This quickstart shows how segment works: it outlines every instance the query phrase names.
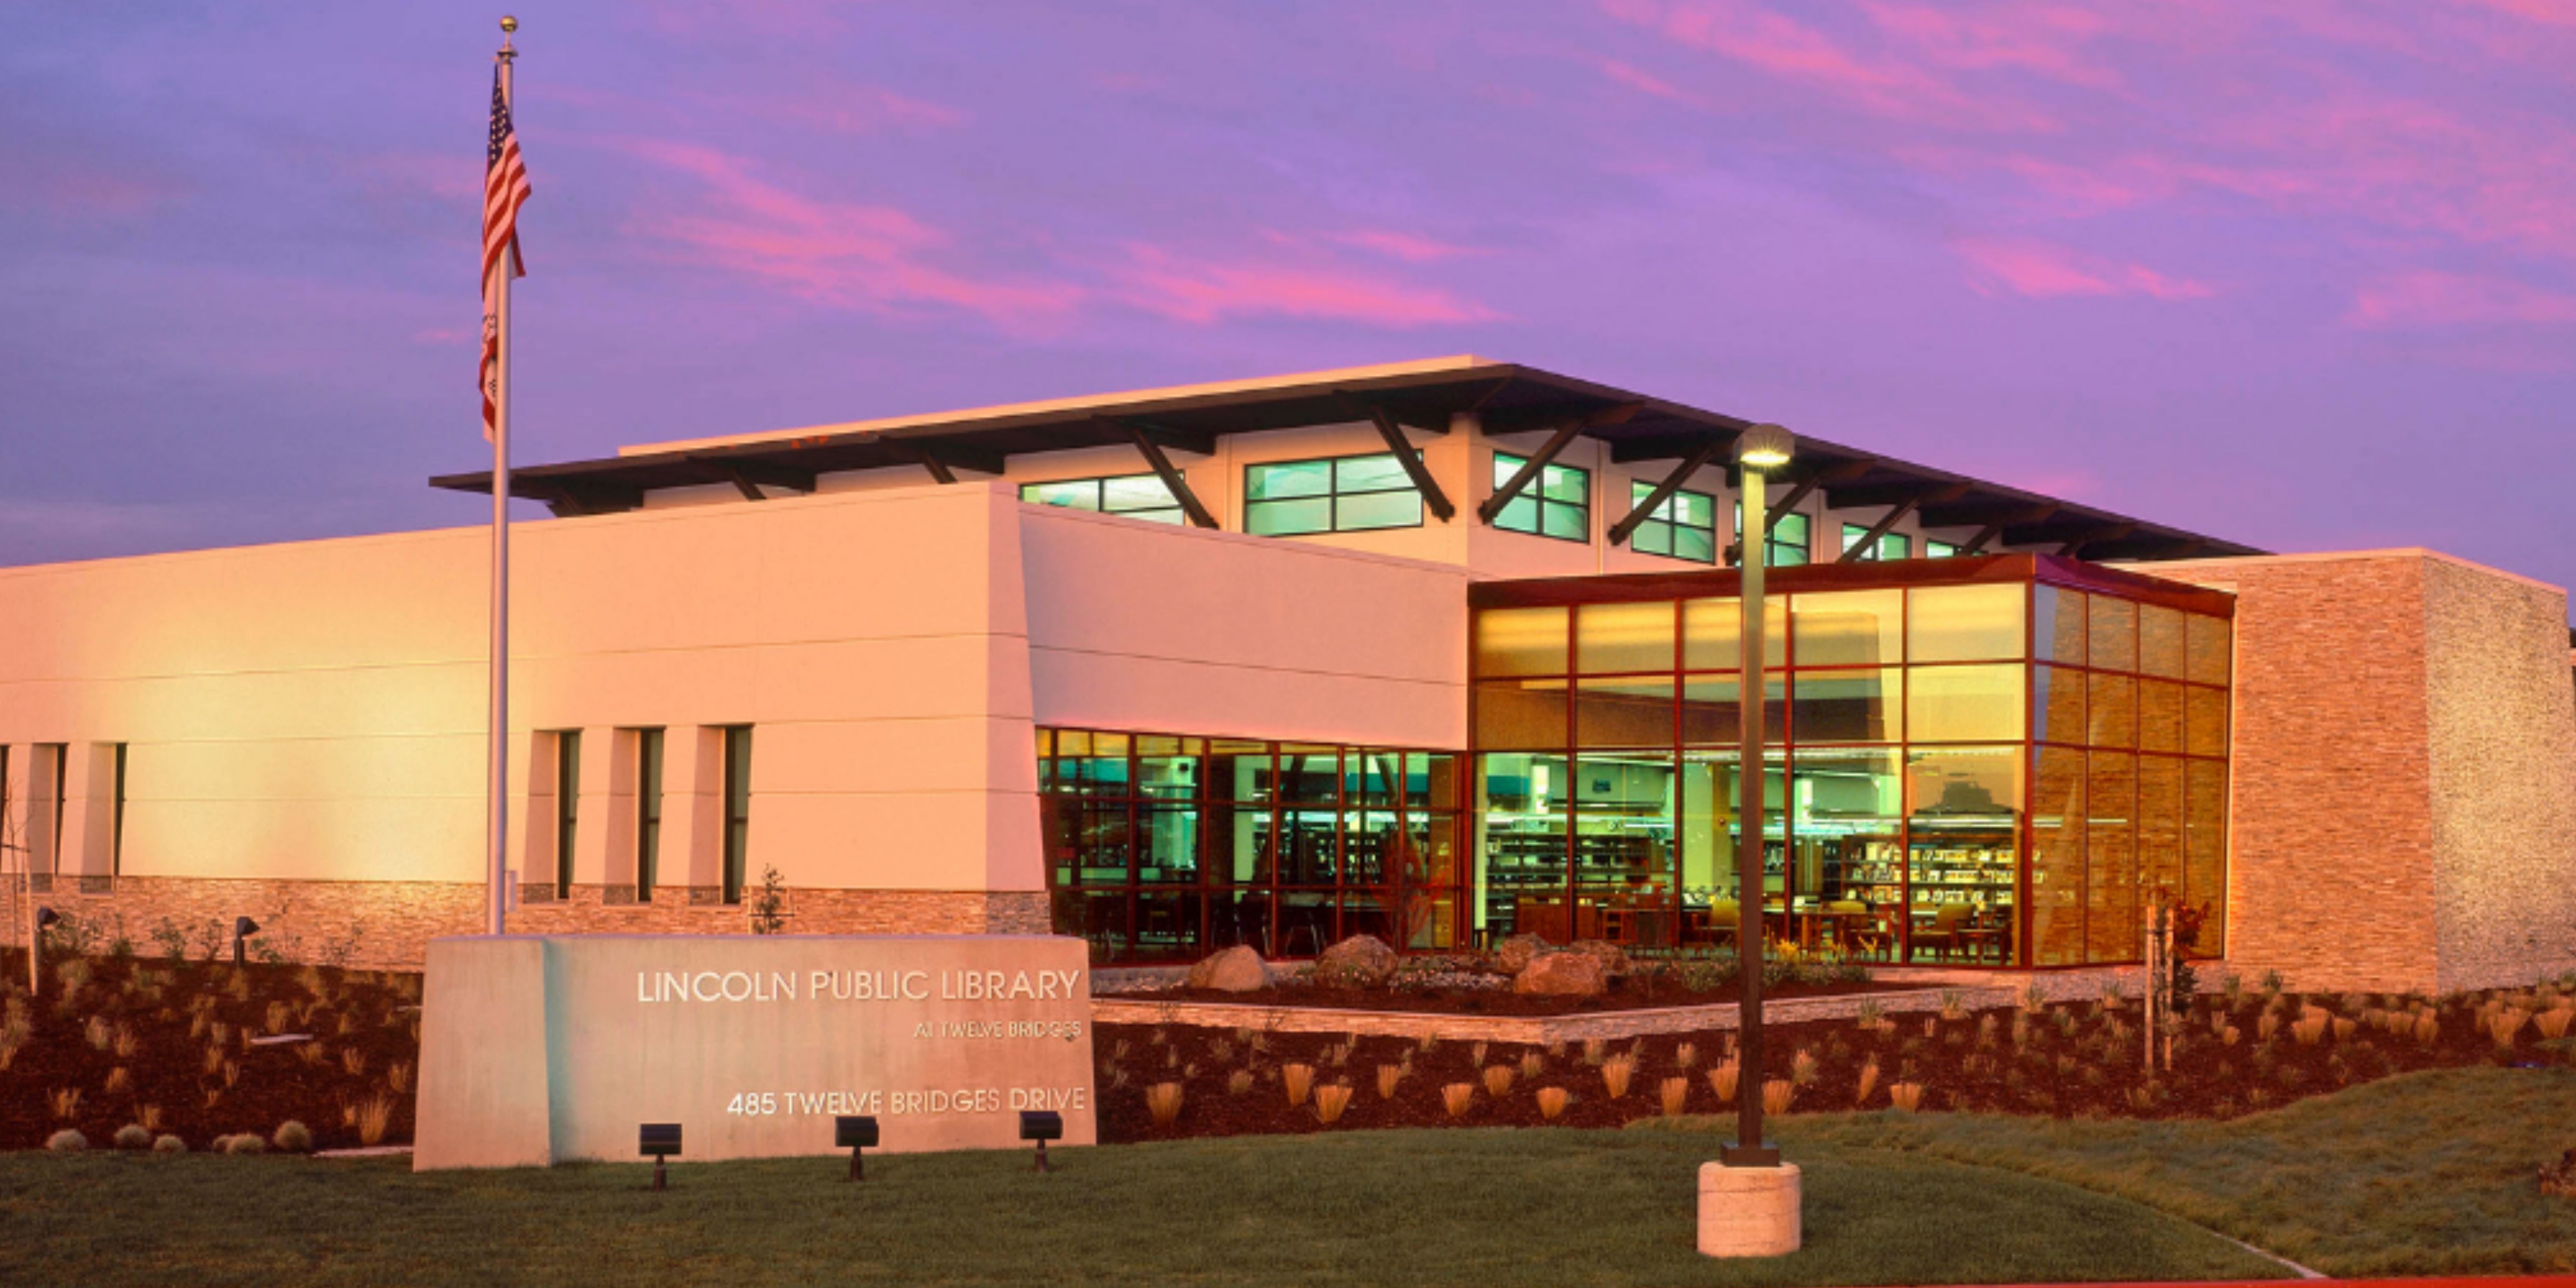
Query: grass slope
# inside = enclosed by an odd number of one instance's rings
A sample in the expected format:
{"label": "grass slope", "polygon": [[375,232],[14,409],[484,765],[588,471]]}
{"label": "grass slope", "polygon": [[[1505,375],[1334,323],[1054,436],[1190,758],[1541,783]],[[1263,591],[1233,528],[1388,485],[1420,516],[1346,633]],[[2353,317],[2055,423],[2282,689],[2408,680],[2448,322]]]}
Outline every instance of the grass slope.
{"label": "grass slope", "polygon": [[1785,1133],[1792,1145],[1893,1150],[2056,1179],[2148,1204],[2338,1277],[2576,1271],[2576,1203],[2539,1193],[2534,1170],[2576,1144],[2576,1070],[2488,1068],[2431,1071],[2395,1077],[2230,1121],[2073,1121],[1987,1115],[1846,1115],[1791,1119]]}
{"label": "grass slope", "polygon": [[282,1158],[0,1155],[0,1219],[14,1264],[0,1279],[85,1285],[621,1283],[647,1285],[807,1283],[1237,1285],[1865,1284],[2264,1277],[2280,1269],[2143,1205],[2039,1177],[1818,1136],[1797,1151],[1806,1175],[1807,1250],[1772,1262],[1711,1262],[1693,1252],[1695,1173],[1715,1142],[1698,1133],[1495,1129],[1369,1132],[1298,1138],[1242,1138],[1062,1151],[1057,1175],[1035,1176],[1019,1154],[904,1156],[873,1160],[865,1187],[843,1184],[836,1158],[676,1166],[671,1193],[646,1192],[647,1168],[625,1165],[415,1176],[399,1161],[340,1162]]}

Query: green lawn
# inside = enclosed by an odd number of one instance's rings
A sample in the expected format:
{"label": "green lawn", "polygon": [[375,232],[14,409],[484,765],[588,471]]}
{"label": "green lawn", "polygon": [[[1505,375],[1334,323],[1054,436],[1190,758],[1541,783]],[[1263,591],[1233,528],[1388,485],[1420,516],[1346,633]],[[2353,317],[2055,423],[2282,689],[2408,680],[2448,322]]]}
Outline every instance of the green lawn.
{"label": "green lawn", "polygon": [[1020,1154],[887,1157],[873,1162],[864,1189],[842,1183],[837,1159],[676,1166],[670,1193],[650,1194],[640,1165],[414,1176],[398,1162],[192,1157],[0,1155],[0,1234],[15,1282],[109,1285],[618,1283],[675,1285],[800,1283],[1226,1285],[1854,1284],[2258,1276],[2279,1271],[2213,1236],[2139,1205],[2052,1181],[1904,1153],[1822,1144],[1806,1149],[1808,1250],[1785,1261],[1716,1263],[1693,1253],[1695,1170],[1714,1142],[1691,1133],[1485,1129],[1214,1141],[1062,1151],[1059,1172],[1038,1177]]}
{"label": "green lawn", "polygon": [[2057,1179],[2148,1204],[2338,1277],[2576,1271],[2576,1201],[2539,1194],[2535,1169],[2576,1145],[2576,1068],[2437,1070],[2395,1077],[2228,1122],[2059,1121],[1986,1115],[1845,1115],[1797,1121],[1796,1137],[1845,1149],[1889,1149]]}
{"label": "green lawn", "polygon": [[2066,1122],[1964,1115],[1798,1115],[1783,1124],[1789,1154],[1806,1168],[1808,1249],[1775,1262],[1709,1262],[1692,1253],[1695,1172],[1723,1124],[1685,1119],[1700,1130],[1472,1130],[1373,1132],[1064,1150],[1056,1175],[1035,1176],[1019,1153],[875,1159],[864,1188],[841,1183],[839,1159],[677,1166],[671,1193],[649,1194],[642,1165],[413,1176],[399,1160],[0,1154],[0,1281],[94,1285],[189,1284],[801,1283],[1227,1285],[1864,1284],[2265,1277],[2284,1272],[2187,1222],[2198,1222],[2336,1274],[2391,1274],[2576,1269],[2576,1203],[2538,1195],[2531,1169],[2576,1139],[2576,1071],[2482,1069],[2410,1075],[2229,1123]]}

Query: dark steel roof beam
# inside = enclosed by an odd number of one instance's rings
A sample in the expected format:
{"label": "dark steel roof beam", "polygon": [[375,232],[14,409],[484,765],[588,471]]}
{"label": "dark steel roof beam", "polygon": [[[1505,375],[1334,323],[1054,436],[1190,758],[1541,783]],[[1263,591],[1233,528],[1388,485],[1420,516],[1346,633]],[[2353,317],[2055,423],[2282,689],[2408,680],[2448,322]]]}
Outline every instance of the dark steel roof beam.
{"label": "dark steel roof beam", "polygon": [[1606,540],[1613,546],[1624,544],[1642,524],[1695,474],[1741,435],[1707,434],[1696,449],[1687,456],[1620,520],[1609,529]]}
{"label": "dark steel roof beam", "polygon": [[1216,529],[1220,525],[1190,489],[1184,476],[1170,461],[1163,448],[1146,428],[1139,425],[1102,418],[1103,423],[1114,425],[1125,431],[1153,471],[1179,503],[1192,524],[1207,529]]}
{"label": "dark steel roof beam", "polygon": [[[1967,490],[1968,484],[1956,483],[1928,489],[1919,488],[1912,494],[1896,502],[1880,520],[1858,541],[1839,555],[1837,562],[1849,564],[1874,559],[1877,544],[1893,527],[1926,501],[1955,499]],[[1828,492],[1830,506],[1832,495]]]}
{"label": "dark steel roof beam", "polygon": [[1426,507],[1443,523],[1451,522],[1456,508],[1424,464],[1419,453],[1410,443],[1402,429],[1383,406],[1372,404],[1354,404],[1362,409],[1420,494]]}
{"label": "dark steel roof beam", "polygon": [[2123,540],[2135,532],[2138,526],[2134,521],[2097,524],[2083,534],[2064,542],[2057,554],[2063,557],[2082,559],[2087,548]]}
{"label": "dark steel roof beam", "polygon": [[1561,422],[1543,445],[1526,459],[1518,471],[1478,507],[1479,519],[1490,526],[1506,506],[1522,492],[1562,451],[1576,436],[1591,428],[1624,422],[1642,408],[1642,403],[1626,403],[1579,415]]}
{"label": "dark steel roof beam", "polygon": [[1967,543],[1961,547],[1960,555],[1975,555],[1983,553],[1986,547],[2005,532],[2008,526],[2038,524],[2054,516],[2062,508],[2059,504],[2052,502],[2022,508],[1989,522]]}

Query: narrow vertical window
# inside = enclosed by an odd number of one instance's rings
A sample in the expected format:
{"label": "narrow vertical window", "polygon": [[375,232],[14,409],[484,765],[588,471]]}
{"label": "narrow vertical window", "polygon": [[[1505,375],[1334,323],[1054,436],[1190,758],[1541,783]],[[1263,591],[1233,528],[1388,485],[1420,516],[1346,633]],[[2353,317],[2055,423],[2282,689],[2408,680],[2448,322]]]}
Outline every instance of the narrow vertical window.
{"label": "narrow vertical window", "polygon": [[659,727],[638,730],[637,847],[635,868],[637,901],[649,904],[656,883],[661,825],[664,730]]}
{"label": "narrow vertical window", "polygon": [[128,743],[114,743],[114,764],[110,876],[121,875],[122,847],[127,795]]}
{"label": "narrow vertical window", "polygon": [[733,726],[724,728],[724,833],[721,901],[727,905],[740,903],[745,883],[750,786],[751,726]]}
{"label": "narrow vertical window", "polygon": [[580,731],[567,729],[556,734],[556,897],[560,902],[572,898],[579,795]]}
{"label": "narrow vertical window", "polygon": [[53,744],[40,749],[50,755],[50,782],[48,788],[50,815],[46,845],[46,870],[50,873],[60,873],[63,847],[63,831],[66,808],[68,757],[69,744]]}

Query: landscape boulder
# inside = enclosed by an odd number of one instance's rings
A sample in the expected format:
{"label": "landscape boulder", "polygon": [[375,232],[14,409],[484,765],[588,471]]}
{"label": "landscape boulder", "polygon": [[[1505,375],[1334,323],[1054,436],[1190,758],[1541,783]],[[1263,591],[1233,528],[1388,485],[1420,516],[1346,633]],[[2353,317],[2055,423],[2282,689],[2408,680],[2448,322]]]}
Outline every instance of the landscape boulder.
{"label": "landscape boulder", "polygon": [[1615,944],[1600,940],[1579,940],[1567,946],[1566,951],[1592,956],[1600,961],[1605,974],[1613,977],[1627,975],[1632,969],[1632,963],[1623,950]]}
{"label": "landscape boulder", "polygon": [[1399,960],[1396,950],[1374,936],[1361,933],[1327,947],[1315,962],[1314,976],[1316,983],[1346,987],[1376,987],[1384,984],[1393,972]]}
{"label": "landscape boulder", "polygon": [[1607,974],[1601,958],[1593,954],[1568,950],[1541,953],[1515,976],[1513,989],[1515,993],[1569,996],[1598,996],[1607,990]]}
{"label": "landscape boulder", "polygon": [[1505,939],[1494,950],[1493,958],[1495,966],[1503,973],[1516,976],[1528,967],[1532,959],[1551,948],[1547,941],[1535,934],[1516,934]]}
{"label": "landscape boulder", "polygon": [[1270,969],[1257,951],[1249,946],[1238,945],[1223,950],[1200,961],[1191,968],[1187,982],[1189,988],[1238,993],[1257,991],[1272,983]]}

